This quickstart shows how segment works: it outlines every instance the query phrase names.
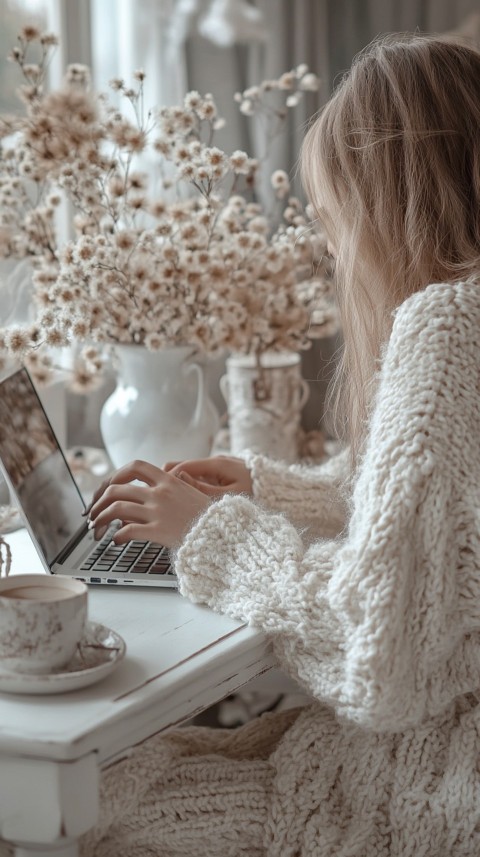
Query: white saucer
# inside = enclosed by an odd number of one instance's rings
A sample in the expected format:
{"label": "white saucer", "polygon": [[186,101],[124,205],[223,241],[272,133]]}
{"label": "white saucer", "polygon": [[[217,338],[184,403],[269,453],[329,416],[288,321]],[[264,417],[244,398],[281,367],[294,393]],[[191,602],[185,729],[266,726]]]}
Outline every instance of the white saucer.
{"label": "white saucer", "polygon": [[78,647],[77,651],[68,665],[59,670],[48,674],[38,675],[8,671],[0,669],[0,691],[25,694],[50,694],[67,692],[88,686],[107,676],[117,667],[124,657],[127,647],[122,637],[114,631],[99,623],[88,622],[84,636]]}

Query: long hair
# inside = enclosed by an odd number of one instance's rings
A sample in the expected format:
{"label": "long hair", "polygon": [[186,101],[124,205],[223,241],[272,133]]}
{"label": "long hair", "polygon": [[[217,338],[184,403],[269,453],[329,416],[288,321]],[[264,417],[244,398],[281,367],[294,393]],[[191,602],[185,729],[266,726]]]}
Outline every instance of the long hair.
{"label": "long hair", "polygon": [[301,154],[301,175],[308,197],[334,248],[337,294],[343,329],[344,345],[329,396],[338,431],[351,442],[353,461],[364,439],[381,351],[390,336],[393,310],[409,296],[432,282],[452,282],[471,277],[480,272],[480,54],[472,48],[430,37],[416,35],[378,40],[360,54],[306,135]]}

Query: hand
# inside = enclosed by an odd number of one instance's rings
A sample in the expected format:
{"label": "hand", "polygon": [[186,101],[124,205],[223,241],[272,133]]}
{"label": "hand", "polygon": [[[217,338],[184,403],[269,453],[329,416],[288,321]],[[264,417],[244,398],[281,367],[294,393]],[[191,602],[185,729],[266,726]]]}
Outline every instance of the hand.
{"label": "hand", "polygon": [[[117,544],[125,543],[131,539],[151,541],[170,547],[180,543],[197,517],[203,513],[211,502],[204,494],[182,480],[144,461],[135,461],[114,472],[95,492],[89,512],[89,519],[95,530],[95,539],[101,539],[110,523],[117,519],[122,521],[122,526],[115,534],[113,541]],[[142,481],[144,485],[131,484],[135,480]]]}
{"label": "hand", "polygon": [[204,494],[211,497],[218,498],[227,493],[243,493],[252,496],[253,492],[252,480],[248,469],[241,459],[227,456],[218,456],[210,458],[166,463],[163,470],[180,479]]}

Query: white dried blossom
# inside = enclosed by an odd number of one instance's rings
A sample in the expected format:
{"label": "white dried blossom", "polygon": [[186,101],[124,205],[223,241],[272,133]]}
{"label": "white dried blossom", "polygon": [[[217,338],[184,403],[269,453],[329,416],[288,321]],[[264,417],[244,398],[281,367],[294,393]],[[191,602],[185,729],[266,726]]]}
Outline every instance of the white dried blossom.
{"label": "white dried blossom", "polygon": [[154,150],[159,154],[164,155],[162,156],[168,157],[172,149],[171,144],[169,141],[162,137],[159,137],[154,141],[153,146]]}
{"label": "white dried blossom", "polygon": [[74,368],[70,382],[70,388],[75,392],[81,394],[86,394],[91,392],[97,388],[100,382],[99,374],[95,371],[91,371],[81,364],[77,364]]}
{"label": "white dried blossom", "polygon": [[300,89],[307,91],[318,91],[320,83],[319,79],[314,73],[309,73],[304,75],[300,81],[299,85]]}
{"label": "white dried blossom", "polygon": [[217,147],[205,148],[204,155],[206,162],[212,166],[222,165],[225,163],[226,159],[224,152]]}
{"label": "white dried blossom", "polygon": [[46,344],[50,347],[57,348],[66,346],[68,343],[68,338],[65,330],[58,327],[53,327],[45,332],[44,340]]}
{"label": "white dried blossom", "polygon": [[259,86],[252,86],[243,91],[242,95],[244,99],[249,99],[254,100],[260,96],[261,90]]}
{"label": "white dried blossom", "polygon": [[197,91],[191,91],[186,94],[184,100],[184,104],[186,108],[191,110],[195,110],[199,107],[202,102],[202,99],[200,95]]}
{"label": "white dried blossom", "polygon": [[263,81],[260,87],[263,92],[269,92],[275,90],[279,88],[279,82],[276,80],[270,80],[266,79],[268,80]]}
{"label": "white dried blossom", "polygon": [[271,178],[271,184],[279,198],[282,198],[288,194],[290,189],[290,184],[288,176],[286,172],[282,170],[277,170],[272,173]]}
{"label": "white dried blossom", "polygon": [[37,26],[29,24],[22,27],[19,35],[19,39],[23,41],[30,42],[36,41],[41,39],[41,32]]}
{"label": "white dried blossom", "polygon": [[41,34],[39,40],[41,45],[47,47],[53,47],[58,46],[59,42],[58,36],[53,33],[46,33]]}
{"label": "white dried blossom", "polygon": [[68,66],[66,74],[66,81],[68,84],[72,84],[84,87],[88,86],[90,82],[90,70],[86,65],[75,63]]}
{"label": "white dried blossom", "polygon": [[77,319],[73,322],[72,329],[72,334],[76,340],[82,341],[86,338],[90,331],[89,324],[85,320],[81,319]]}
{"label": "white dried blossom", "polygon": [[241,101],[240,108],[240,112],[247,116],[252,116],[254,113],[254,108],[253,103],[251,99],[246,99]]}
{"label": "white dried blossom", "polygon": [[23,63],[23,72],[25,76],[36,81],[40,79],[42,74],[42,69],[38,64],[28,63]]}
{"label": "white dried blossom", "polygon": [[193,163],[185,163],[179,168],[178,173],[179,178],[183,179],[190,182],[194,182],[197,177],[197,170]]}
{"label": "white dried blossom", "polygon": [[[256,216],[251,219],[248,225],[249,230],[253,232],[262,234],[267,235],[270,228],[268,218],[264,216]],[[258,246],[253,248],[258,250]],[[254,245],[252,242],[252,248]]]}
{"label": "white dried blossom", "polygon": [[308,65],[304,63],[300,63],[296,68],[295,71],[297,78],[301,78],[307,74],[309,70]]}
{"label": "white dried blossom", "polygon": [[243,151],[239,150],[235,150],[230,157],[230,164],[231,168],[235,173],[240,174],[247,174],[250,170],[249,159],[247,154]]}
{"label": "white dried blossom", "polygon": [[279,88],[281,89],[288,90],[292,89],[296,85],[297,81],[296,73],[293,71],[282,74],[278,81]]}
{"label": "white dried blossom", "polygon": [[201,119],[206,120],[213,121],[217,116],[217,109],[214,101],[206,96],[201,102],[196,109],[197,114]]}
{"label": "white dried blossom", "polygon": [[153,332],[155,333],[149,333],[145,338],[145,344],[148,350],[153,351],[157,351],[161,350],[164,346],[164,339],[160,333]]}
{"label": "white dried blossom", "polygon": [[290,108],[297,106],[300,102],[302,98],[302,93],[300,92],[296,92],[291,95],[289,95],[286,99],[286,106]]}
{"label": "white dried blossom", "polygon": [[[43,360],[42,347],[61,347],[70,341],[88,343],[81,353],[74,371],[73,386],[82,393],[90,390],[103,366],[102,343],[140,343],[152,350],[188,343],[214,353],[226,348],[260,353],[267,349],[305,348],[310,337],[327,328],[333,315],[323,232],[309,231],[309,219],[300,202],[291,197],[288,175],[280,169],[272,175],[272,187],[286,214],[278,225],[251,196],[263,164],[238,148],[229,155],[215,144],[215,132],[225,125],[211,94],[187,93],[182,105],[150,109],[148,123],[132,118],[131,105],[139,116],[144,71],[134,72],[135,89],[116,77],[109,86],[131,102],[127,115],[104,94],[96,96],[88,91],[89,70],[77,65],[69,68],[64,87],[56,92],[45,92],[45,66],[24,62],[23,50],[27,42],[40,38],[29,30],[13,59],[23,69],[25,117],[3,122],[1,136],[15,132],[16,146],[4,142],[0,159],[0,258],[27,258],[34,267],[32,281],[37,318],[26,327],[0,331],[0,351],[30,359],[41,374],[52,370]],[[266,81],[234,96],[242,113],[279,122],[315,82],[305,63],[275,80]],[[56,234],[54,212],[65,196],[73,206],[75,237],[61,247]],[[159,166],[160,184],[153,193],[137,157],[148,149]],[[314,272],[329,288],[308,287]],[[185,182],[190,182],[196,196],[185,195]],[[53,42],[44,46],[46,59]]]}
{"label": "white dried blossom", "polygon": [[13,355],[21,355],[25,353],[29,346],[29,339],[28,332],[24,329],[16,327],[4,332],[4,341],[6,350]]}

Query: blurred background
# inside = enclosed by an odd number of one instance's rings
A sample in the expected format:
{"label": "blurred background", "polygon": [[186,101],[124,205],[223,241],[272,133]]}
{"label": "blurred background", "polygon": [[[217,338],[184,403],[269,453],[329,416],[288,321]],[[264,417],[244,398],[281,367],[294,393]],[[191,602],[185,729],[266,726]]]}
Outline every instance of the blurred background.
{"label": "blurred background", "polygon": [[[300,144],[308,118],[315,114],[357,52],[380,33],[418,30],[437,34],[454,31],[480,44],[480,0],[80,0],[0,0],[0,113],[22,109],[16,94],[18,70],[7,58],[21,27],[31,22],[60,36],[60,44],[51,67],[51,85],[57,86],[69,62],[90,65],[94,89],[105,90],[111,77],[130,79],[133,71],[142,67],[146,74],[145,102],[152,105],[178,104],[189,89],[212,93],[226,124],[217,143],[227,150],[243,149],[253,156],[264,155],[255,126],[245,121],[233,100],[234,93],[268,78],[273,78],[304,61],[321,79],[321,91],[308,93],[299,106],[288,115],[288,130],[269,147],[267,161],[270,171],[279,168],[289,171],[295,192],[301,193],[295,173]],[[67,394],[65,441],[68,446],[80,445],[101,446],[98,428],[99,406],[114,386],[110,378],[99,391],[85,396]],[[303,417],[305,429],[317,428],[322,415],[325,392],[339,342],[329,339],[318,342],[303,357],[303,374],[312,389]],[[0,316],[12,313],[12,297],[5,286],[12,272],[10,263],[0,263]],[[226,408],[218,391],[218,378],[224,367],[213,366],[210,373],[211,393],[221,411]]]}

